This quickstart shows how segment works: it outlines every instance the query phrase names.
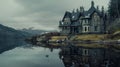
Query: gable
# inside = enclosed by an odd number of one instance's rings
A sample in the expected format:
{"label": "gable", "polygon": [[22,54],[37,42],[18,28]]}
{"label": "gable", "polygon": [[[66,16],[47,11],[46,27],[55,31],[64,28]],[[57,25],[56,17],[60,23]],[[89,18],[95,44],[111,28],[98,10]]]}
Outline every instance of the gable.
{"label": "gable", "polygon": [[100,16],[97,12],[93,12],[91,15],[92,18],[100,18]]}
{"label": "gable", "polygon": [[71,16],[71,13],[66,11],[64,16],[62,20],[63,21],[66,19],[64,18],[69,18],[70,20]]}
{"label": "gable", "polygon": [[100,18],[101,18],[97,12],[94,12],[91,16],[92,21],[96,23],[99,23],[100,22]]}

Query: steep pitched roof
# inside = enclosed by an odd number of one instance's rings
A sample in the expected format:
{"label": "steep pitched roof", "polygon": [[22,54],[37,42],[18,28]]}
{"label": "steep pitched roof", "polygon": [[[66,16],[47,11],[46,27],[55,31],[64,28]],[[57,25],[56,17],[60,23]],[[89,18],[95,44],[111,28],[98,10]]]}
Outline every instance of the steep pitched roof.
{"label": "steep pitched roof", "polygon": [[75,21],[79,20],[80,16],[83,16],[85,18],[91,18],[92,14],[95,12],[101,17],[102,17],[102,13],[97,9],[94,7],[94,2],[92,0],[91,5],[91,7],[88,11],[80,12],[77,10],[77,12],[73,12],[75,11],[71,12],[73,13],[66,11],[64,16],[62,20],[62,21],[66,18],[70,18],[70,21],[73,22],[77,22]]}
{"label": "steep pitched roof", "polygon": [[71,20],[73,21],[78,20],[81,15],[80,12],[74,12],[76,13],[72,13],[71,16]]}
{"label": "steep pitched roof", "polygon": [[91,7],[88,11],[84,12],[85,18],[88,17],[90,18],[93,13],[96,12],[101,18],[102,15],[100,11],[98,10],[93,6],[91,6]]}
{"label": "steep pitched roof", "polygon": [[62,20],[62,21],[66,18],[71,18],[71,13],[67,11],[66,11],[64,16]]}
{"label": "steep pitched roof", "polygon": [[71,12],[73,13],[66,11],[64,16],[62,20],[62,21],[66,18],[70,18],[71,21],[75,21],[78,20],[81,15],[81,13],[79,12],[73,12],[75,13]]}

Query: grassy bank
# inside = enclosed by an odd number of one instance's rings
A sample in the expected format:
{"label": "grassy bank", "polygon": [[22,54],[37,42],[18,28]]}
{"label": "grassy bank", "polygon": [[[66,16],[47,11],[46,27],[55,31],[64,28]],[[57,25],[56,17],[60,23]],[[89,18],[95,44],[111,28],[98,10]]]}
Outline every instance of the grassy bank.
{"label": "grassy bank", "polygon": [[[110,42],[111,42],[111,43],[111,45],[114,40],[119,40],[120,38],[120,36],[116,36],[112,39],[113,38],[108,38],[113,36],[106,34],[85,34],[83,35],[75,35],[75,38],[71,41],[79,41],[77,42],[82,41],[88,41],[86,40],[95,41],[99,41],[104,40]],[[109,44],[110,46],[110,43],[105,43],[108,45],[103,44],[105,45],[93,44],[83,44],[79,43],[74,45],[78,46],[85,47],[89,47],[93,48],[91,47],[96,48],[103,48],[104,46],[104,48],[108,46]],[[63,40],[68,37],[66,36],[52,36],[50,40],[51,41]],[[115,48],[120,49],[120,45],[114,45]],[[54,46],[62,46],[60,45],[64,46],[64,44],[58,45],[60,44],[54,44]]]}
{"label": "grassy bank", "polygon": [[[106,35],[107,34],[85,34],[83,35],[75,35],[73,40],[79,41],[80,40],[101,40],[105,39]],[[67,36],[52,36],[50,40],[53,41],[60,40],[64,40],[66,38],[67,40]]]}
{"label": "grassy bank", "polygon": [[83,35],[76,35],[76,38],[73,40],[104,40],[106,36],[105,34],[85,34]]}
{"label": "grassy bank", "polygon": [[67,38],[67,36],[52,36],[50,40],[51,41],[63,40]]}

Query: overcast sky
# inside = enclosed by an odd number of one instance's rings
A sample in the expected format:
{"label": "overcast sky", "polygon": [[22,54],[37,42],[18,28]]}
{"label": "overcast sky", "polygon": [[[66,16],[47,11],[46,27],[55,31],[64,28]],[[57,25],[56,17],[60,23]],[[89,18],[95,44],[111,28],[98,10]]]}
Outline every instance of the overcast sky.
{"label": "overcast sky", "polygon": [[[72,11],[74,9],[80,8],[80,6],[84,6],[86,11],[87,10],[88,10],[91,5],[91,2],[92,0],[0,0],[0,24],[2,24],[6,26],[12,27],[16,29],[20,29],[25,28],[34,27],[36,29],[49,30],[53,30],[57,29],[58,24],[60,20],[61,20],[64,15],[65,11]],[[95,6],[99,5],[99,8],[101,8],[101,6],[104,6],[106,10],[107,9],[109,2],[109,0],[93,0],[95,2]]]}

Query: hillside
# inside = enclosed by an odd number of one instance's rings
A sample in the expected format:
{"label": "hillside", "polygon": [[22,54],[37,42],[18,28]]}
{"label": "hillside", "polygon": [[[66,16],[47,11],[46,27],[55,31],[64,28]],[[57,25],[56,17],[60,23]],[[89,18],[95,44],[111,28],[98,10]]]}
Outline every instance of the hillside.
{"label": "hillside", "polygon": [[32,35],[39,35],[44,32],[48,32],[47,31],[41,30],[29,29],[23,29],[19,31],[30,33]]}
{"label": "hillside", "polygon": [[10,49],[16,46],[22,45],[24,41],[24,39],[30,36],[31,36],[31,34],[17,30],[14,29],[0,24],[0,53],[3,51]]}

